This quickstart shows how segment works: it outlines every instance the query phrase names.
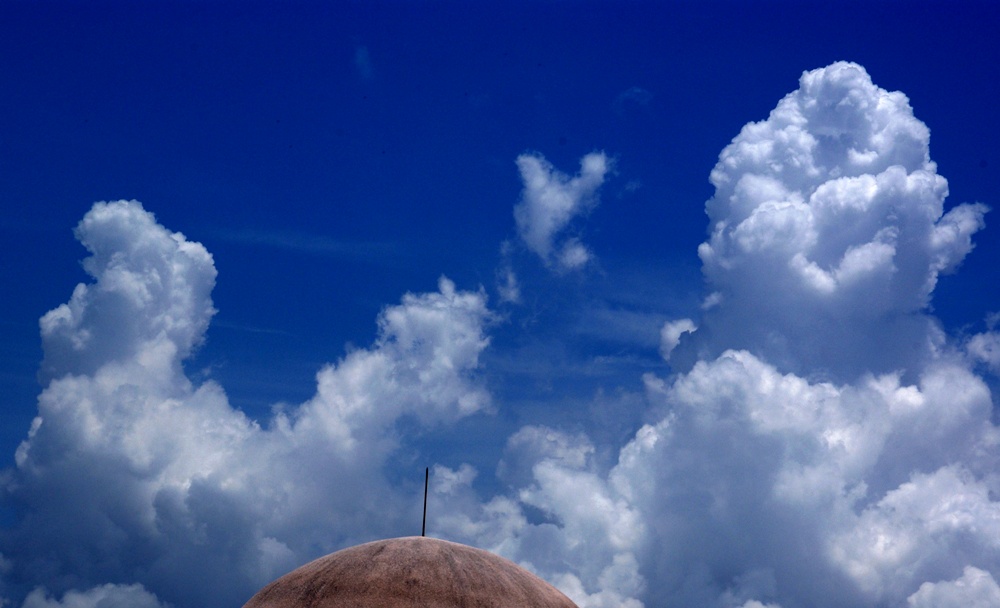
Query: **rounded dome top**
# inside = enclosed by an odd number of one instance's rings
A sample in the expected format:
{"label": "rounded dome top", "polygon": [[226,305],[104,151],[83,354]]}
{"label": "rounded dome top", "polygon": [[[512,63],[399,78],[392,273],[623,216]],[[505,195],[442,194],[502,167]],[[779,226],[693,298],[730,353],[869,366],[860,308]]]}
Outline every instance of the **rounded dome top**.
{"label": "rounded dome top", "polygon": [[412,607],[441,608],[463,607],[488,608],[576,608],[575,604],[550,584],[510,561],[483,550],[456,543],[425,537],[406,537],[372,542],[345,549],[315,560],[283,576],[262,589],[245,604],[243,608],[408,608]]}

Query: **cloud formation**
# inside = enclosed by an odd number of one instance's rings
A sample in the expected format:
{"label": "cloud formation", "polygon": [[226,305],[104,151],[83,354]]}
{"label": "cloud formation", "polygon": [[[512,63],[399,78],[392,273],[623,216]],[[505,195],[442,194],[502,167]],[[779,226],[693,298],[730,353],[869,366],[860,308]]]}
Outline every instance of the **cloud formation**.
{"label": "cloud formation", "polygon": [[968,340],[965,346],[968,353],[974,362],[983,364],[995,374],[1000,374],[1000,332],[996,331],[996,326],[1000,318],[1000,313],[991,313],[987,318],[987,331],[973,335]]}
{"label": "cloud formation", "polygon": [[[634,551],[646,530],[638,514],[614,479],[606,480],[595,463],[595,448],[586,436],[539,426],[526,426],[508,439],[499,475],[514,489],[510,496],[497,496],[485,503],[479,502],[471,487],[477,472],[466,464],[457,470],[435,469],[435,494],[450,505],[450,513],[434,517],[434,529],[451,538],[487,548],[518,562],[555,584],[582,608],[640,608],[642,604],[637,598],[646,587]],[[543,515],[540,521],[530,521],[532,513]]]}
{"label": "cloud formation", "polygon": [[76,287],[70,301],[41,318],[47,385],[39,398],[39,414],[16,455],[17,467],[5,482],[6,499],[29,514],[4,538],[3,553],[13,565],[6,581],[17,590],[43,586],[28,597],[25,607],[54,605],[48,594],[63,594],[62,605],[154,605],[160,600],[176,606],[239,605],[260,586],[303,561],[352,542],[398,533],[411,510],[382,470],[387,459],[401,445],[400,422],[428,429],[490,408],[490,399],[475,377],[479,354],[489,343],[483,331],[492,318],[481,292],[462,292],[442,277],[438,292],[408,295],[379,315],[377,339],[371,348],[356,350],[318,372],[316,396],[300,406],[279,408],[265,428],[229,406],[223,388],[210,381],[195,387],[184,374],[182,363],[200,341],[214,311],[209,294],[217,272],[205,248],[163,228],[138,202],[97,203],[75,231],[92,255],[83,263],[94,282]]}
{"label": "cloud formation", "polygon": [[665,323],[661,328],[660,341],[660,350],[661,354],[666,361],[669,361],[673,350],[678,346],[683,335],[692,333],[697,330],[697,327],[691,319],[685,318]]}
{"label": "cloud formation", "polygon": [[[991,418],[993,403],[988,386],[926,310],[939,274],[954,270],[972,248],[972,235],[983,226],[983,205],[958,205],[945,212],[946,184],[929,158],[927,128],[914,118],[904,95],[878,89],[860,65],[841,63],[803,74],[799,89],[785,98],[764,122],[749,124],[723,153],[711,177],[717,192],[707,204],[712,236],[700,249],[708,291],[703,319],[668,322],[660,332],[664,357],[686,356],[674,376],[645,375],[646,399],[659,420],[643,426],[606,469],[592,459],[596,449],[585,435],[530,426],[511,437],[501,470],[511,493],[478,504],[469,498],[465,519],[451,517],[449,533],[503,551],[557,582],[583,607],[621,604],[738,607],[990,605],[996,594],[1000,541],[997,465],[999,433]],[[968,340],[969,359],[991,363],[993,333]]]}
{"label": "cloud formation", "polygon": [[524,185],[521,202],[515,206],[514,214],[519,235],[526,246],[540,257],[547,266],[562,271],[579,269],[591,259],[592,253],[576,236],[563,236],[564,232],[574,218],[590,211],[598,202],[597,192],[610,168],[610,161],[603,152],[594,152],[582,157],[580,174],[572,178],[558,171],[541,154],[523,154],[517,158],[517,163]]}
{"label": "cloud formation", "polygon": [[[992,422],[993,396],[980,372],[996,372],[997,333],[993,323],[972,337],[950,337],[928,310],[939,275],[957,270],[984,224],[984,205],[944,206],[948,188],[929,156],[929,135],[902,94],[881,90],[857,64],[839,63],[803,74],[797,90],[782,99],[766,120],[748,124],[724,151],[711,175],[710,237],[699,249],[706,280],[704,315],[649,330],[672,368],[641,374],[647,421],[622,445],[599,445],[576,424],[527,424],[506,438],[494,484],[475,483],[485,472],[463,463],[436,464],[431,492],[450,509],[431,513],[431,529],[441,536],[493,550],[543,575],[585,608],[674,605],[737,608],[991,606],[1000,601],[1000,430]],[[413,453],[410,434],[431,428],[444,433],[457,421],[498,407],[484,385],[479,364],[494,318],[482,291],[462,291],[443,277],[435,292],[406,295],[379,315],[375,341],[318,371],[315,397],[256,422],[231,407],[217,383],[193,384],[182,365],[201,341],[213,313],[214,262],[204,247],[162,227],[138,202],[95,204],[75,232],[91,254],[84,266],[93,279],[40,321],[45,354],[38,416],[4,480],[5,502],[23,514],[2,539],[5,593],[25,608],[240,605],[257,587],[310,558],[361,541],[408,532],[420,517],[406,488],[392,482],[394,461]],[[581,267],[592,254],[566,229],[593,204],[609,166],[603,152],[585,156],[578,177],[562,175],[537,154],[518,157],[525,190],[514,212],[522,242],[557,272]],[[512,266],[502,267],[512,301],[520,290]]]}
{"label": "cloud formation", "polygon": [[913,368],[932,355],[942,339],[925,311],[940,274],[954,271],[972,248],[972,235],[983,227],[984,205],[967,203],[943,210],[948,188],[929,156],[929,129],[914,117],[905,94],[877,88],[860,65],[840,63],[804,74],[799,89],[785,97],[764,121],[747,124],[722,154],[710,177],[717,192],[705,205],[710,219],[710,238],[698,249],[710,293],[718,304],[707,313],[690,343],[678,352],[689,367],[696,359],[715,356],[728,348],[749,348],[785,369],[812,373],[821,369],[837,378],[852,379],[867,371],[883,372]]}
{"label": "cloud formation", "polygon": [[43,589],[39,588],[31,592],[24,601],[23,608],[164,608],[164,604],[138,584],[128,585],[119,585],[105,584],[83,592],[77,591],[69,591],[58,601],[48,596]]}

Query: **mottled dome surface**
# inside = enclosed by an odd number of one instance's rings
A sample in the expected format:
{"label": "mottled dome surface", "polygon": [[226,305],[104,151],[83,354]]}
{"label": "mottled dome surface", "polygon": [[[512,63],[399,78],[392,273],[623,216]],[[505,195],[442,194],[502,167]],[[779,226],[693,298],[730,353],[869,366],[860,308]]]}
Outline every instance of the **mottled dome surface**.
{"label": "mottled dome surface", "polygon": [[338,551],[300,567],[266,586],[245,604],[243,608],[347,608],[454,608],[576,608],[575,604],[550,584],[510,561],[483,550],[456,543],[424,537],[406,537],[373,542]]}

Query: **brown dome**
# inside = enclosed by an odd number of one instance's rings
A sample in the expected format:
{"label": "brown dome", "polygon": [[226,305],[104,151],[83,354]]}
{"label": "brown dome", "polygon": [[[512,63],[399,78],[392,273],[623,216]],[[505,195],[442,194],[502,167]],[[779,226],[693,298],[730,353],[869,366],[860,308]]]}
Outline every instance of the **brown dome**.
{"label": "brown dome", "polygon": [[245,604],[243,608],[403,608],[415,607],[438,608],[576,608],[575,604],[554,587],[512,562],[486,551],[451,542],[423,537],[408,537],[373,542],[341,550],[304,565],[266,586]]}

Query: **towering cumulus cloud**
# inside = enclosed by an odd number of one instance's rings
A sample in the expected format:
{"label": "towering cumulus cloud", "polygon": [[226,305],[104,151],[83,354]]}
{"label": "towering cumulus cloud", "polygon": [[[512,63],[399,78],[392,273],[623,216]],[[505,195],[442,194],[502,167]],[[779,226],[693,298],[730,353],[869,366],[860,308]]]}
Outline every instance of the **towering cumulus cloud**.
{"label": "towering cumulus cloud", "polygon": [[479,354],[487,344],[484,328],[491,318],[482,293],[458,291],[444,278],[437,293],[407,294],[401,304],[382,311],[376,343],[320,370],[315,398],[275,416],[265,429],[230,407],[222,388],[210,381],[196,387],[185,377],[181,363],[199,343],[214,311],[210,297],[216,274],[211,257],[203,247],[163,228],[138,202],[97,203],[78,226],[76,235],[92,254],[83,264],[95,281],[76,287],[70,302],[46,314],[41,321],[48,384],[39,399],[39,414],[16,456],[17,468],[5,480],[6,500],[27,514],[2,542],[10,594],[27,594],[26,608],[65,606],[238,606],[262,584],[310,558],[346,544],[393,533],[412,510],[386,480],[383,470],[387,458],[401,445],[396,422],[405,417],[425,426],[447,423],[489,407],[489,397],[474,378]]}
{"label": "towering cumulus cloud", "polygon": [[[940,273],[954,270],[972,247],[971,235],[983,226],[983,205],[961,205],[943,211],[947,188],[928,156],[928,129],[913,116],[905,95],[879,89],[859,65],[840,63],[803,74],[798,90],[784,98],[766,121],[748,124],[725,150],[711,176],[717,192],[707,204],[711,238],[699,249],[708,286],[703,319],[669,322],[662,331],[663,351],[680,375],[644,377],[651,412],[660,412],[659,421],[641,427],[608,471],[595,462],[596,449],[585,435],[529,426],[510,438],[500,472],[513,491],[483,504],[467,497],[465,514],[439,524],[534,566],[584,607],[628,605],[740,608],[971,606],[996,604],[1000,569],[1000,485],[997,476],[1000,434],[991,421],[992,399],[988,386],[970,369],[969,360],[991,363],[993,332],[956,344],[925,311]],[[475,472],[461,467],[441,491],[460,496]]]}
{"label": "towering cumulus cloud", "polygon": [[700,330],[685,346],[688,366],[695,357],[716,356],[727,347],[751,348],[783,368],[810,373],[822,371],[847,380],[867,371],[883,372],[916,366],[933,354],[941,339],[925,311],[939,274],[954,270],[972,248],[971,235],[983,226],[983,205],[960,205],[943,214],[947,183],[928,156],[929,129],[914,117],[905,94],[878,89],[859,65],[841,63],[803,75],[799,89],[784,98],[765,121],[748,124],[723,152],[710,178],[717,190],[706,206],[712,237],[698,249],[715,307],[707,313]]}
{"label": "towering cumulus cloud", "polygon": [[995,593],[1000,564],[1000,503],[995,502],[998,429],[992,425],[989,388],[967,368],[934,319],[924,313],[940,273],[953,270],[972,248],[971,235],[983,226],[983,205],[959,205],[944,213],[947,185],[928,156],[928,129],[914,117],[905,95],[879,89],[859,65],[840,63],[803,74],[799,89],[783,99],[764,122],[748,124],[724,151],[710,177],[717,190],[707,204],[711,238],[699,248],[709,292],[708,309],[697,330],[681,335],[677,352],[687,355],[686,373],[673,379],[645,377],[650,398],[668,413],[660,423],[644,427],[624,450],[610,478],[619,479],[651,532],[639,552],[649,586],[648,603],[715,606],[924,606],[964,606]]}

